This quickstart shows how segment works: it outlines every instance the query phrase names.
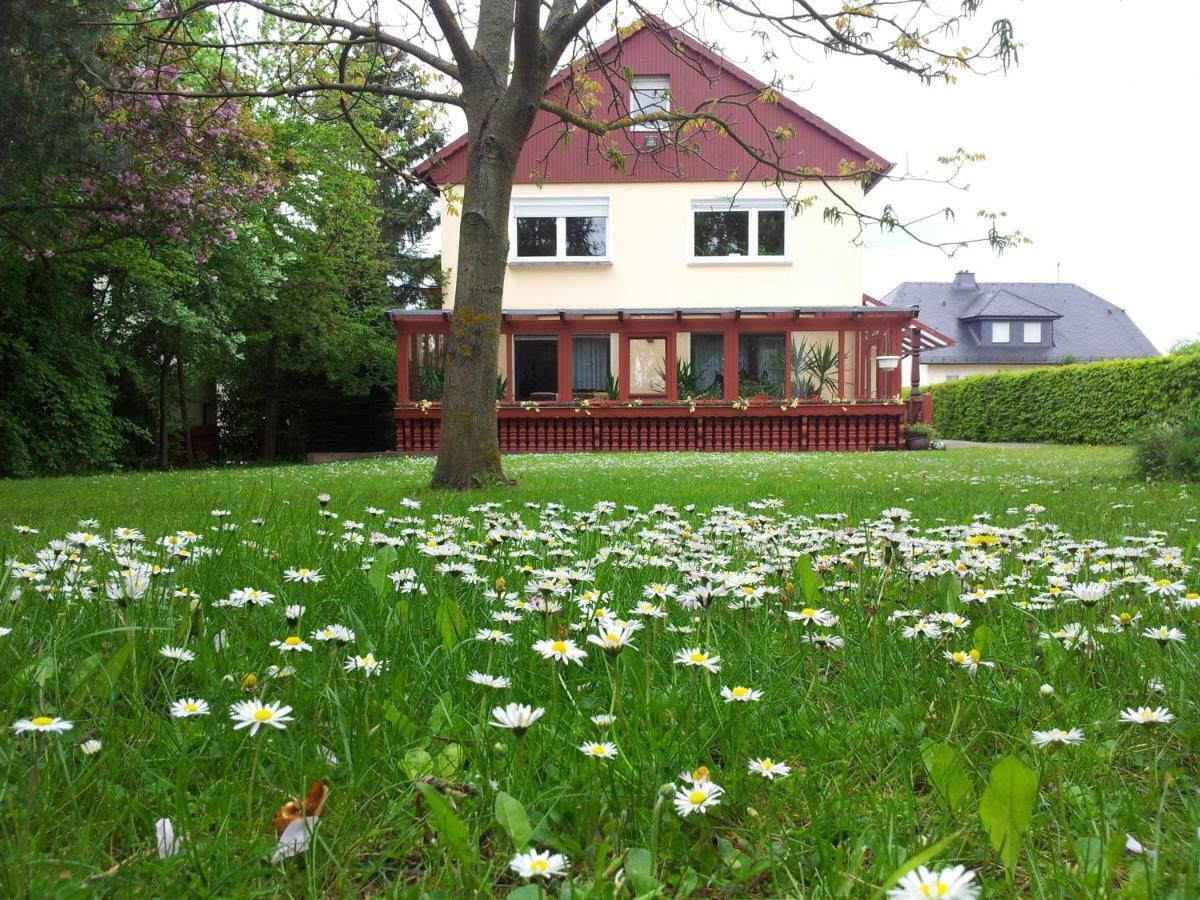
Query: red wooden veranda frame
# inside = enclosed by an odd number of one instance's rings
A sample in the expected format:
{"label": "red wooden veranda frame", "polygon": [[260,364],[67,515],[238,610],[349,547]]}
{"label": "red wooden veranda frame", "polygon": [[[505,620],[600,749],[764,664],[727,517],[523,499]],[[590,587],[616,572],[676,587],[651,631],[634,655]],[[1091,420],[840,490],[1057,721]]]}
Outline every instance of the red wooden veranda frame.
{"label": "red wooden veranda frame", "polygon": [[[496,406],[502,451],[511,452],[586,450],[760,449],[765,450],[867,450],[901,445],[906,411],[899,400],[902,377],[899,365],[880,367],[879,356],[899,357],[906,348],[921,344],[914,310],[864,306],[813,308],[590,310],[514,310],[502,314],[500,337],[506,396]],[[757,401],[740,398],[738,365],[723,364],[722,397],[718,400],[679,398],[675,364],[679,334],[722,334],[724,360],[738,360],[741,333],[785,334],[783,396]],[[388,313],[397,333],[397,449],[406,452],[436,451],[440,432],[440,405],[414,395],[414,387],[442,353],[454,314],[447,310],[393,310]],[[837,342],[837,388],[823,397],[799,399],[792,396],[791,349],[795,333],[821,334]],[[613,400],[573,391],[572,340],[576,335],[616,335],[618,396]],[[514,338],[524,335],[556,338],[556,392],[537,403],[514,401]],[[631,395],[631,339],[663,338],[665,391],[655,397]],[[916,384],[918,369],[914,358],[913,375]]]}

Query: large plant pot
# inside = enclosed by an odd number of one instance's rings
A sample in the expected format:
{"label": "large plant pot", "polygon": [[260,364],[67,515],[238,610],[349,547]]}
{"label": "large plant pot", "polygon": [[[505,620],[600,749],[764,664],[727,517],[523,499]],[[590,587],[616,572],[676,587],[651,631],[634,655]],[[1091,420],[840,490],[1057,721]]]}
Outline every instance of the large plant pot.
{"label": "large plant pot", "polygon": [[930,450],[931,440],[930,435],[921,434],[906,434],[905,439],[905,445],[907,450]]}

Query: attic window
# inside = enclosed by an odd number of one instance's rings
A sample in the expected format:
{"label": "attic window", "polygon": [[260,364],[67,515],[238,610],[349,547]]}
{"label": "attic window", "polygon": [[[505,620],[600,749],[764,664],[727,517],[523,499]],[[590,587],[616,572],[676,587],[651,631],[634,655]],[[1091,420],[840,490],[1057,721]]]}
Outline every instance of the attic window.
{"label": "attic window", "polygon": [[1010,339],[1010,323],[1005,321],[1003,322],[992,322],[991,327],[992,343],[1009,343]]}
{"label": "attic window", "polygon": [[1025,322],[1023,326],[1023,343],[1030,344],[1042,343],[1042,323],[1037,321],[1031,322]]}
{"label": "attic window", "polygon": [[[631,115],[648,115],[661,112],[666,113],[670,111],[670,85],[668,76],[633,76],[632,81],[629,108]],[[643,122],[631,126],[632,131],[660,131],[666,126],[664,122]]]}

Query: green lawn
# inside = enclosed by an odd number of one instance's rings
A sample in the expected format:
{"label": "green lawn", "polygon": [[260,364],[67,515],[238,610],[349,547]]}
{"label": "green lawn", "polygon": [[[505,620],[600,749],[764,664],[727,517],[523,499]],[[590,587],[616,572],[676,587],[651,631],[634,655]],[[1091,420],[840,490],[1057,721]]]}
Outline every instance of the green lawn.
{"label": "green lawn", "polygon": [[[535,883],[560,896],[874,896],[920,853],[933,872],[962,864],[987,896],[1196,896],[1200,890],[1198,596],[1195,489],[1132,481],[1125,449],[1040,448],[867,455],[594,455],[509,458],[517,486],[459,495],[426,490],[432,461],[392,459],[313,467],[245,468],[0,483],[0,592],[0,723],[0,893],[6,895],[540,896],[509,864],[530,848],[564,855],[562,875]],[[274,862],[273,815],[320,779],[330,791],[311,842],[299,856]],[[524,734],[492,724],[492,709],[514,702],[545,710]],[[247,712],[258,733],[235,727],[232,704],[274,703],[280,729]],[[1173,722],[1129,725],[1119,718],[1127,707],[1167,707]],[[182,838],[175,854],[157,858],[154,823],[166,818]],[[1035,747],[1034,731],[1079,728],[1082,742]],[[547,653],[587,651],[578,665],[545,659],[533,646],[544,640]],[[205,700],[209,715],[172,716],[173,703]],[[741,685],[762,698],[728,702],[722,692]],[[57,717],[73,725],[63,732],[16,731],[46,724]],[[319,569],[319,582],[289,581],[286,570]],[[606,636],[627,634],[632,646],[606,653]],[[334,623],[354,633],[351,641],[322,640]],[[1159,626],[1180,631],[1183,641],[1142,635]],[[508,682],[493,688],[467,679],[474,671]],[[689,786],[682,776],[703,766],[710,780]],[[580,748],[594,743],[614,758],[589,758]],[[1152,853],[1126,850],[1127,834]]]}

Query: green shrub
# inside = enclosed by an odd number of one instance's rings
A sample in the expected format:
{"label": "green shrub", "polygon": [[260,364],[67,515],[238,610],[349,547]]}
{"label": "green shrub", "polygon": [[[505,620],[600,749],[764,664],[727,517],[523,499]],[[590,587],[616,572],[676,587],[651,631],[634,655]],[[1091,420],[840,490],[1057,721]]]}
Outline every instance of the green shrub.
{"label": "green shrub", "polygon": [[1073,444],[1125,444],[1159,423],[1178,419],[1179,411],[1200,400],[1200,356],[1174,355],[1162,357],[1043,368],[1027,372],[975,377],[933,386],[935,427],[947,438],[983,441],[1042,442]]}
{"label": "green shrub", "polygon": [[1142,478],[1156,480],[1166,479],[1200,481],[1200,404],[1196,404],[1176,420],[1158,423],[1147,428],[1135,442],[1135,472]]}

